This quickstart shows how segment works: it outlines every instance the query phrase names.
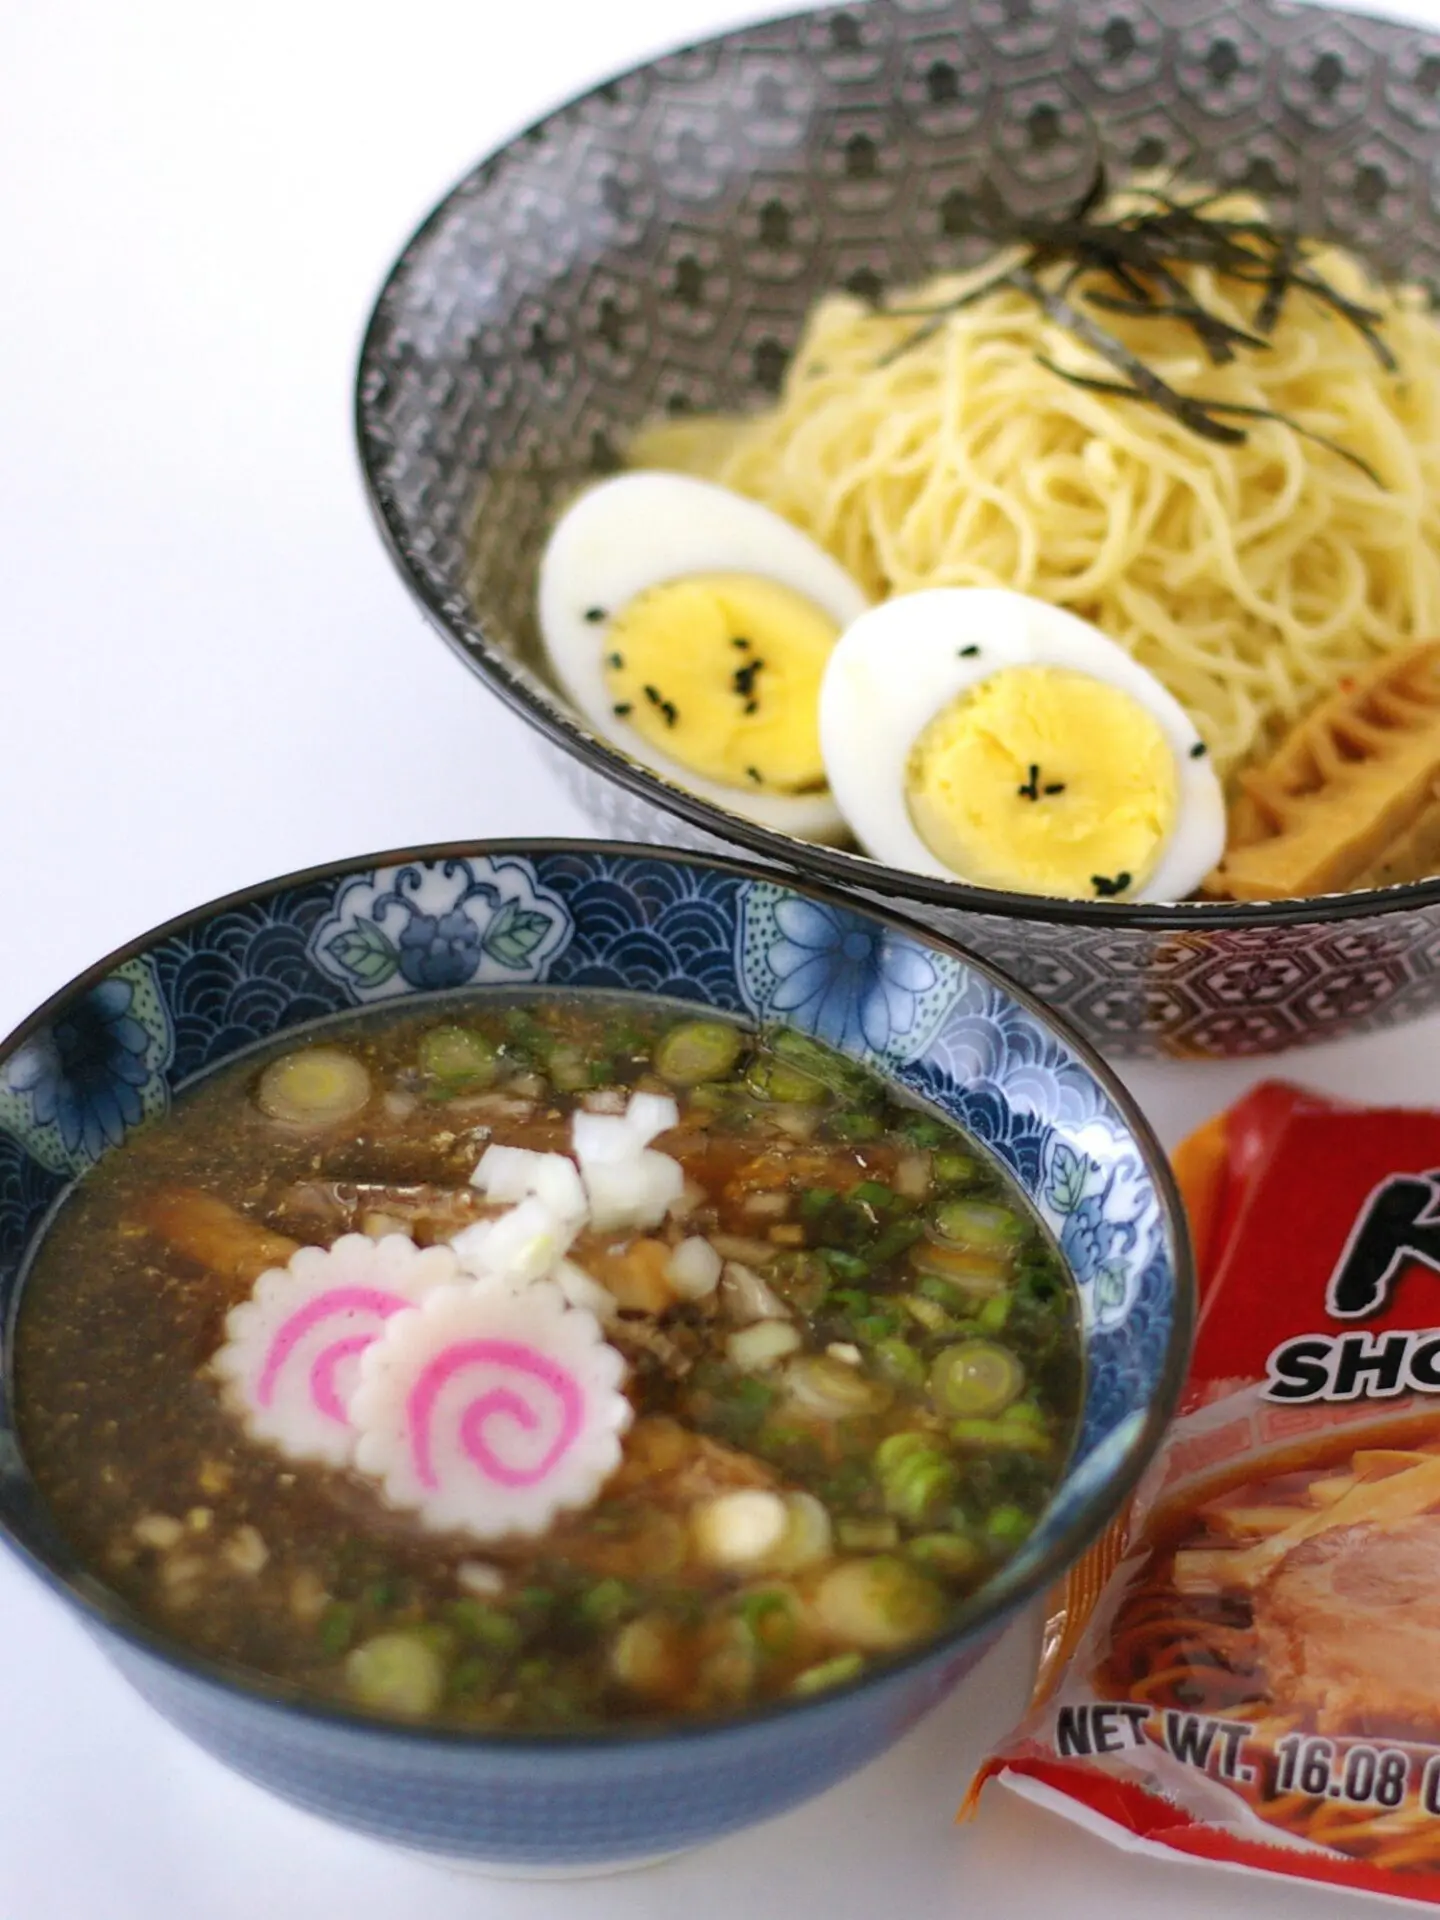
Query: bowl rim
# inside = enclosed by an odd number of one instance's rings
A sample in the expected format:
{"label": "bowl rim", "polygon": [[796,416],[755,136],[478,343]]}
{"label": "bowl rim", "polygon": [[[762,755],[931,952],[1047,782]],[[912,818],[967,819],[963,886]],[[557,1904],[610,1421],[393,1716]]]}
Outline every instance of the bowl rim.
{"label": "bowl rim", "polygon": [[[711,804],[620,751],[535,692],[511,655],[490,638],[478,612],[464,620],[432,585],[406,539],[406,524],[382,475],[389,449],[377,430],[369,390],[391,322],[388,309],[429,237],[462,201],[481,200],[490,192],[502,162],[591,102],[609,98],[616,85],[692,53],[739,48],[752,36],[817,18],[810,8],[760,16],[719,33],[683,43],[619,70],[545,111],[481,157],[441,197],[409,234],[382,280],[363,331],[355,376],[353,424],[366,499],[393,563],[428,620],[459,659],[529,725],[584,767],[700,831],[809,880],[879,893],[912,910],[921,904],[990,917],[1109,930],[1247,930],[1291,924],[1325,924],[1440,906],[1440,876],[1395,886],[1257,902],[1191,901],[1150,903],[1053,899],[910,873],[858,853],[798,839]],[[1328,19],[1405,32],[1440,55],[1440,33],[1397,17],[1320,3],[1312,7],[1318,27]],[[847,0],[846,13],[877,16],[875,0]]]}
{"label": "bowl rim", "polygon": [[[789,889],[823,906],[856,912],[961,962],[984,977],[1061,1038],[1111,1099],[1155,1186],[1174,1278],[1171,1322],[1155,1390],[1121,1467],[1081,1498],[1070,1523],[1022,1578],[1005,1579],[1013,1560],[964,1604],[945,1632],[853,1679],[805,1698],[787,1697],[716,1719],[672,1719],[575,1731],[495,1733],[393,1722],[315,1696],[233,1661],[200,1653],[143,1620],[64,1541],[57,1522],[49,1522],[66,1549],[61,1555],[28,1538],[0,1504],[0,1541],[94,1626],[182,1676],[261,1706],[291,1712],[308,1723],[410,1744],[485,1752],[603,1751],[739,1735],[770,1720],[815,1712],[896,1680],[999,1628],[1075,1561],[1113,1521],[1152,1460],[1179,1400],[1189,1359],[1197,1305],[1195,1264],[1183,1201],[1167,1157],[1139,1103],[1095,1048],[1062,1016],[961,943],[888,911],[751,862],[625,841],[534,837],[446,842],[380,851],[314,865],[235,890],[178,914],[110,951],[54,992],[0,1041],[0,1068],[52,1016],[124,963],[222,913],[257,903],[277,893],[375,868],[479,857],[626,859],[698,867]],[[24,1300],[21,1280],[0,1333],[0,1428],[8,1428],[26,1487],[48,1517],[50,1508],[24,1461],[15,1416],[13,1330]],[[41,1215],[45,1227],[77,1180],[70,1180]],[[35,1243],[33,1234],[19,1257],[26,1262]]]}

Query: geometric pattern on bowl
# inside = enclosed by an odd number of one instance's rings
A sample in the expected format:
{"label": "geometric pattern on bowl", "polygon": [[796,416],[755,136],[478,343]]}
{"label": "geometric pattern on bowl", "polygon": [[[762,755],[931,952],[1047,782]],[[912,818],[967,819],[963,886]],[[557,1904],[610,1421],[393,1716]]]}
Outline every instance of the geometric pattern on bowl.
{"label": "geometric pattern on bowl", "polygon": [[906,876],[842,850],[806,847],[709,806],[618,755],[581,724],[548,679],[531,606],[537,559],[558,508],[588,478],[615,468],[628,433],[653,414],[758,407],[773,398],[813,298],[832,286],[872,295],[972,257],[958,233],[965,198],[987,173],[1014,206],[1054,210],[1073,198],[1102,146],[1118,166],[1167,167],[1260,191],[1307,230],[1336,233],[1385,269],[1440,286],[1440,38],[1406,25],[1265,0],[1198,6],[1189,0],[864,0],[863,4],[762,23],[654,61],[561,108],[476,167],[407,245],[378,301],[359,365],[356,418],[372,504],[405,578],[456,653],[548,737],[580,802],[608,835],[754,856],[891,901],[992,957],[1111,1050],[1211,1057],[1257,1054],[1409,1019],[1440,1003],[1440,881],[1319,905],[1150,907],[1040,902]]}

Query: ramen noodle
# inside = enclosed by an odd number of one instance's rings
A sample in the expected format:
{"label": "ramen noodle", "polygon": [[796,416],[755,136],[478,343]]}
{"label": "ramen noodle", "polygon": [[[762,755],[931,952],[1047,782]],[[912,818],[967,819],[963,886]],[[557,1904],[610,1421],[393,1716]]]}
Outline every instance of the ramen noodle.
{"label": "ramen noodle", "polygon": [[1440,1905],[1440,1171],[1440,1114],[1356,1109],[1271,1083],[1188,1141],[1176,1160],[1195,1230],[1202,1294],[1196,1347],[1179,1417],[1129,1512],[1054,1595],[1036,1691],[1028,1719],[974,1782],[967,1812],[990,1777],[1132,1849],[1185,1855]]}

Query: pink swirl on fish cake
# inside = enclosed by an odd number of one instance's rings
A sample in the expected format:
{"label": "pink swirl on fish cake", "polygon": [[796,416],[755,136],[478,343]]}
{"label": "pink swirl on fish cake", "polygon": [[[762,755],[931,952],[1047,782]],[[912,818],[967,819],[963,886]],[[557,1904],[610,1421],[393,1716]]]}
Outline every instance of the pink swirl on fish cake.
{"label": "pink swirl on fish cake", "polygon": [[589,1504],[620,1460],[619,1436],[630,1423],[631,1409],[620,1388],[626,1365],[587,1309],[570,1307],[555,1284],[543,1281],[520,1291],[480,1286],[439,1288],[415,1311],[394,1317],[360,1359],[360,1381],[349,1406],[359,1436],[355,1463],[381,1480],[393,1505],[415,1508],[428,1526],[463,1529],[485,1539],[542,1532],[559,1512]]}
{"label": "pink swirl on fish cake", "polygon": [[253,1433],[295,1458],[315,1459],[337,1466],[351,1462],[356,1438],[347,1413],[361,1356],[392,1316],[416,1305],[433,1288],[454,1279],[458,1268],[447,1248],[419,1249],[403,1235],[374,1241],[360,1235],[346,1235],[328,1249],[300,1248],[285,1268],[271,1269],[257,1280],[251,1299],[232,1311],[226,1322],[227,1337],[211,1365],[224,1384],[227,1402]]}

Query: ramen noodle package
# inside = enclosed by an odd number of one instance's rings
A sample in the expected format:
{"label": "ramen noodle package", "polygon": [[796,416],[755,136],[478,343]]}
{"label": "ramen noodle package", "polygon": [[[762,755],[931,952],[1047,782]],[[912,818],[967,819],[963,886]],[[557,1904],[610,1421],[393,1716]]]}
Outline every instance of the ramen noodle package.
{"label": "ramen noodle package", "polygon": [[1133,1850],[1181,1855],[1440,1905],[1440,1113],[1350,1108],[1272,1083],[1191,1137],[1175,1159],[1196,1236],[1201,1295],[1195,1352],[1178,1417],[1128,1513],[1053,1595],[1036,1693],[1028,1719],[973,1783],[967,1810],[991,1777]]}

